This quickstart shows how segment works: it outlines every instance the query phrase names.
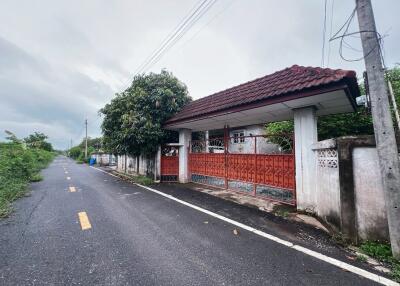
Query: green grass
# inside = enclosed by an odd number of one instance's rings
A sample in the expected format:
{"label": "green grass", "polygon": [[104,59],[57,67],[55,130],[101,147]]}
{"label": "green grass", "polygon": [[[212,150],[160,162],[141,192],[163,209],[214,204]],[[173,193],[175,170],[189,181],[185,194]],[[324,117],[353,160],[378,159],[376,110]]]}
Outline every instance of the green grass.
{"label": "green grass", "polygon": [[149,185],[153,184],[153,180],[150,178],[145,176],[139,175],[140,176],[133,177],[133,180],[137,183],[143,185]]}
{"label": "green grass", "polygon": [[11,143],[0,143],[0,217],[7,217],[12,210],[11,203],[15,200],[25,195],[29,182],[39,181],[43,178],[39,173],[39,171],[47,166],[51,162],[55,155],[55,153],[37,149],[30,149],[21,144]]}
{"label": "green grass", "polygon": [[365,241],[367,242],[362,243],[359,248],[360,248],[362,252],[380,261],[388,264],[391,268],[391,275],[395,281],[400,282],[400,261],[393,257],[390,244],[386,243],[370,241]]}
{"label": "green grass", "polygon": [[41,174],[37,173],[38,174],[34,174],[30,179],[30,182],[38,182],[43,180],[43,176]]}
{"label": "green grass", "polygon": [[367,257],[364,255],[357,255],[356,260],[360,262],[366,262],[367,261]]}
{"label": "green grass", "polygon": [[117,174],[132,182],[143,185],[150,185],[154,183],[154,181],[150,178],[146,176],[141,175],[137,175],[127,174],[120,172],[116,172],[116,174]]}

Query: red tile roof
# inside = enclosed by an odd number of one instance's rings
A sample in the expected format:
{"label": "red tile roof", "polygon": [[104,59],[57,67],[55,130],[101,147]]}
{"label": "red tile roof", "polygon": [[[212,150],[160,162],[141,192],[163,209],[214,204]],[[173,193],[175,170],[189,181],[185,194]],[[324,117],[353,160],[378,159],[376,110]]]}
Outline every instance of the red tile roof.
{"label": "red tile roof", "polygon": [[328,85],[345,81],[349,82],[358,95],[359,92],[357,84],[356,74],[354,71],[314,67],[307,67],[295,65],[291,67],[271,74],[213,94],[191,102],[185,106],[182,110],[166,122],[167,125],[176,122],[194,118],[212,113],[229,109],[235,107],[282,96],[315,88],[320,88]]}

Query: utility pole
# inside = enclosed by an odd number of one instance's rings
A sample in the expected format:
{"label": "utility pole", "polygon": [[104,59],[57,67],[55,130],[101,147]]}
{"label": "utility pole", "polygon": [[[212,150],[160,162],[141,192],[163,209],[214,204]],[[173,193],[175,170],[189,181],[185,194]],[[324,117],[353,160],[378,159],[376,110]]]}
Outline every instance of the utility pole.
{"label": "utility pole", "polygon": [[375,137],[379,163],[381,175],[382,175],[390,238],[393,256],[400,259],[400,175],[399,156],[390,109],[388,91],[384,76],[384,70],[382,65],[380,43],[377,34],[371,0],[356,0],[356,7],[363,50],[371,100],[371,107]]}
{"label": "utility pole", "polygon": [[85,140],[85,161],[87,158],[88,153],[87,150],[88,152],[87,139],[88,141],[87,132],[87,128],[88,122],[86,118],[85,121],[85,127],[86,131]]}

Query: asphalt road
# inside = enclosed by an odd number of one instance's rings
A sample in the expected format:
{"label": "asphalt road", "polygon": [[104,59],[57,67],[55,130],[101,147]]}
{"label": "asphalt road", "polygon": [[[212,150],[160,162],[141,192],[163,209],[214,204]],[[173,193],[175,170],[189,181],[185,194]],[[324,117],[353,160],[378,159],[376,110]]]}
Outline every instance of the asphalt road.
{"label": "asphalt road", "polygon": [[[0,285],[353,285],[377,285],[371,281],[299,252],[241,229],[234,235],[235,226],[186,206],[83,165],[78,165],[64,157],[59,157],[43,172],[44,181],[32,184],[32,194],[14,204],[16,210],[10,218],[0,221]],[[87,214],[88,222],[81,224],[78,212]],[[75,187],[76,192],[70,192],[69,187]],[[82,230],[82,226],[88,226],[87,230]]]}

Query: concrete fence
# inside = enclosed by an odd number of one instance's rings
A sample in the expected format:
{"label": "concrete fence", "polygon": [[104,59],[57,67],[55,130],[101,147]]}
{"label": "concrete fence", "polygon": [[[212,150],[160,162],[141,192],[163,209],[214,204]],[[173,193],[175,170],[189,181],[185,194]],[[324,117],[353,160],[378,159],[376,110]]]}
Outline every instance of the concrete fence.
{"label": "concrete fence", "polygon": [[158,151],[156,154],[147,156],[143,155],[138,156],[120,155],[117,156],[117,171],[124,172],[128,174],[133,174],[147,176],[155,180],[159,180],[160,176],[160,155]]}
{"label": "concrete fence", "polygon": [[374,136],[352,136],[326,140],[313,144],[312,149],[315,153],[315,186],[312,209],[318,216],[327,222],[335,229],[354,242],[361,240],[389,240],[383,185],[380,172]]}

